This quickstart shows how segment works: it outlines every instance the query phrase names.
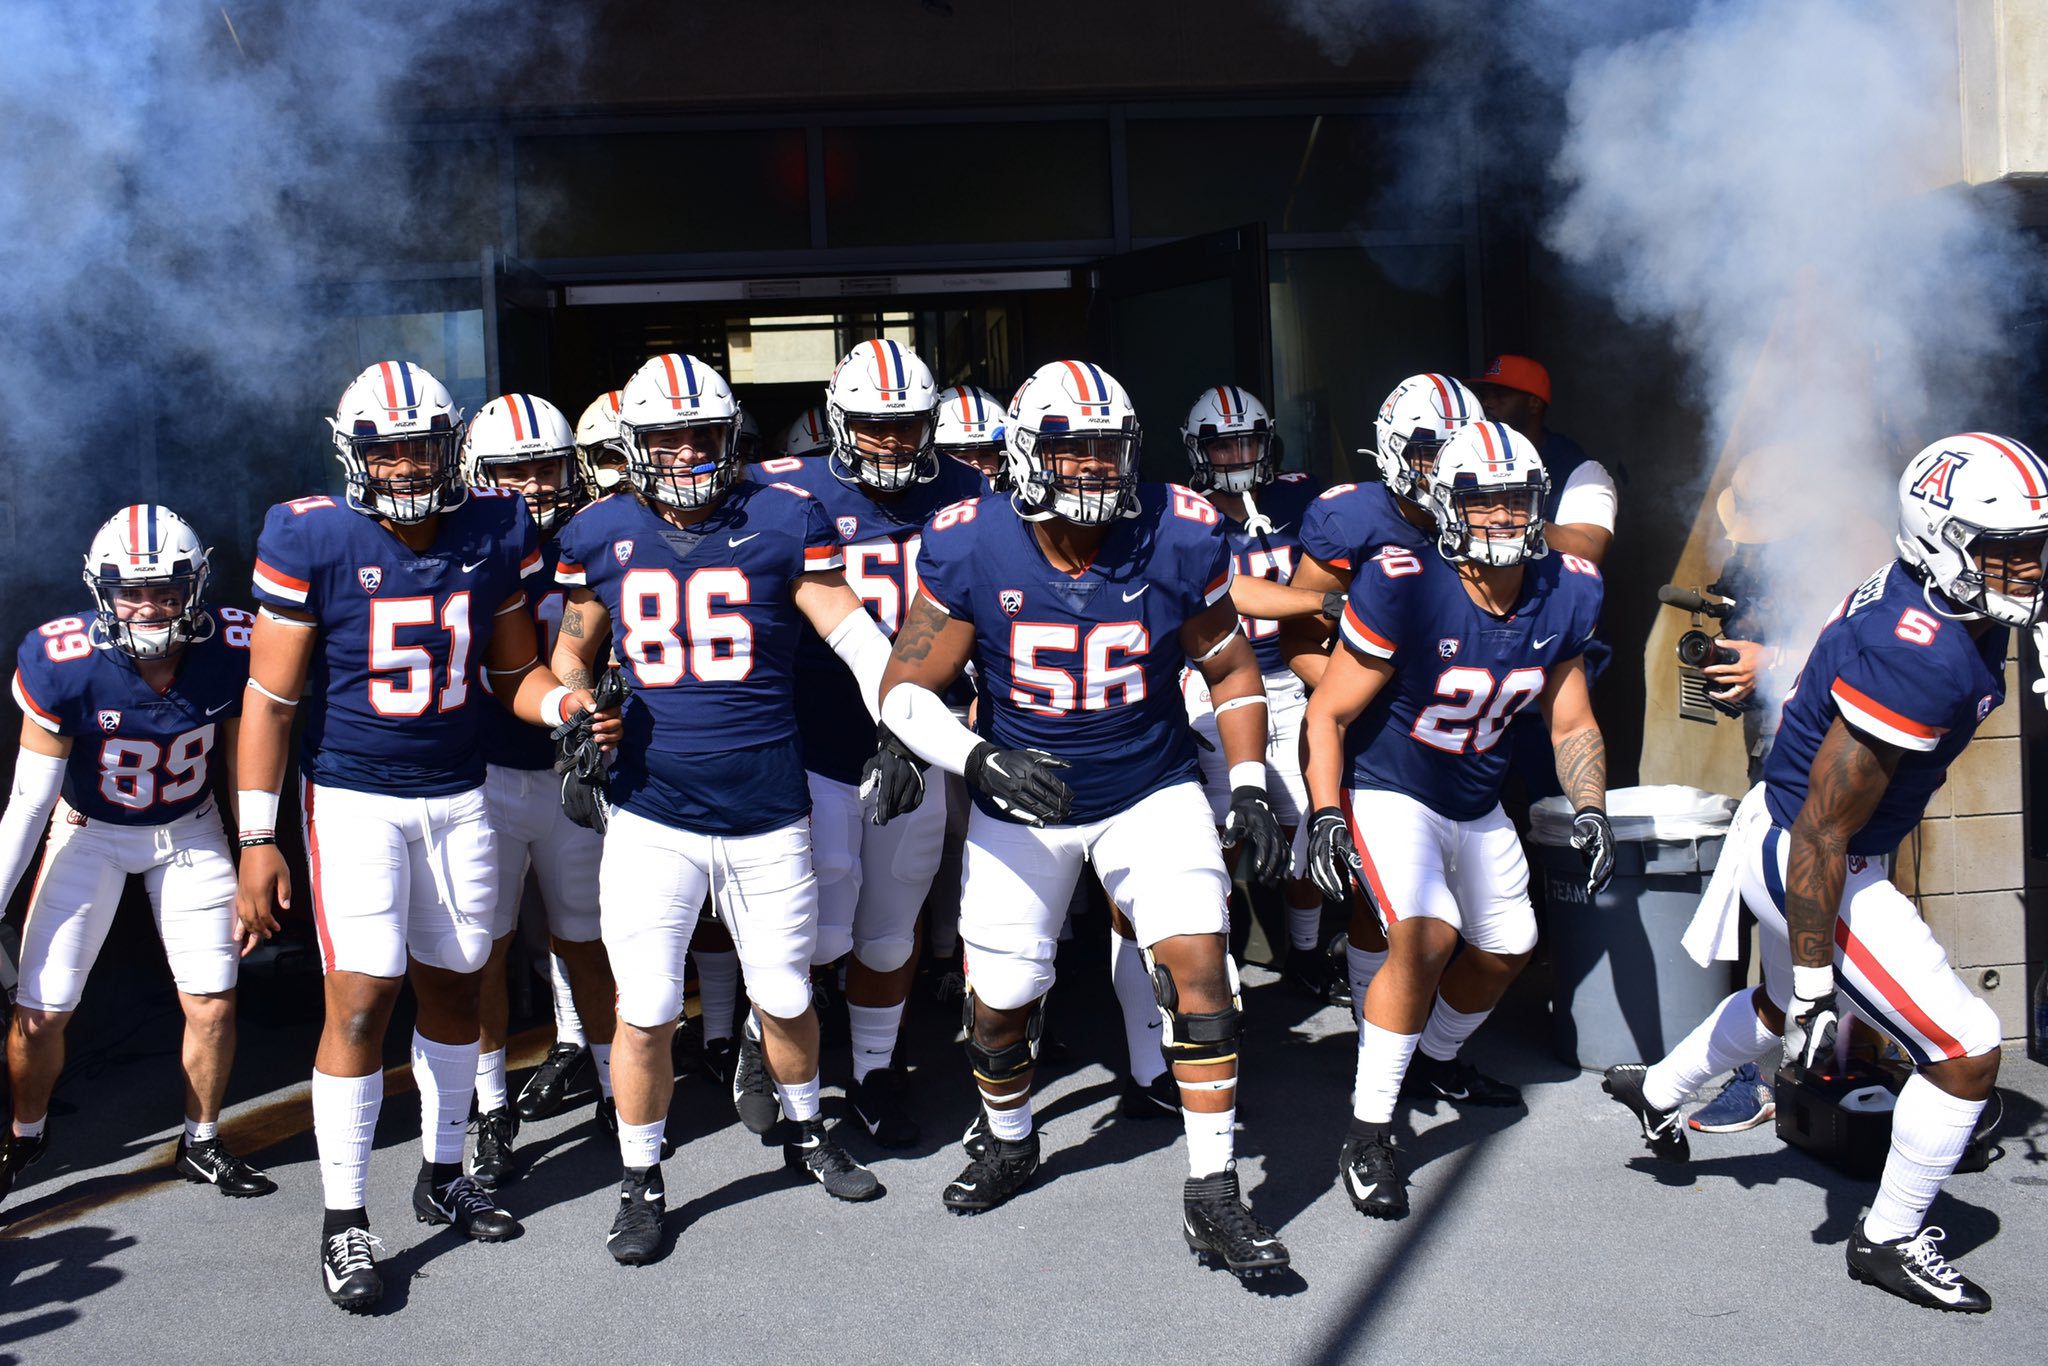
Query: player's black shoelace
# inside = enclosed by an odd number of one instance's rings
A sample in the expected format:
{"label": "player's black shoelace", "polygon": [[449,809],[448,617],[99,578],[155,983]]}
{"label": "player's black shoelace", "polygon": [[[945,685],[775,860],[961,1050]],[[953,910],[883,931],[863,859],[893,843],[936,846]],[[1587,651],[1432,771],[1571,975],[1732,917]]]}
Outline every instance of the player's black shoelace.
{"label": "player's black shoelace", "polygon": [[497,1213],[497,1206],[469,1176],[463,1175],[453,1179],[437,1193],[441,1201],[453,1214],[475,1217]]}

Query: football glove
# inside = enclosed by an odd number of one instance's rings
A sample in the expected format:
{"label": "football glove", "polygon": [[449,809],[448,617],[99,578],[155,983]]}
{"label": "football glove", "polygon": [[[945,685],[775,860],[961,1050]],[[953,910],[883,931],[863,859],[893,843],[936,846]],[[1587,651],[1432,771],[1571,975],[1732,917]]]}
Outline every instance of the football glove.
{"label": "football glove", "polygon": [[1266,885],[1277,884],[1286,865],[1286,847],[1267,793],[1263,788],[1247,784],[1236,788],[1231,795],[1231,804],[1223,824],[1221,842],[1226,849],[1243,842],[1249,845],[1251,860],[1250,874],[1253,880]]}
{"label": "football glove", "polygon": [[924,772],[928,765],[905,748],[885,724],[880,724],[877,735],[877,751],[863,767],[860,792],[864,811],[872,824],[879,826],[918,807],[925,795]]}
{"label": "football glove", "polygon": [[549,732],[559,754],[553,768],[562,775],[561,800],[565,814],[576,824],[603,834],[608,820],[606,756],[593,734],[594,713],[620,708],[627,692],[621,672],[610,668],[600,678],[593,692],[594,710],[579,711]]}
{"label": "football glove", "polygon": [[1355,847],[1350,829],[1341,811],[1335,807],[1325,807],[1315,812],[1311,819],[1308,847],[1309,875],[1326,897],[1339,902],[1347,901],[1353,881],[1362,881],[1362,863]]}
{"label": "football glove", "polygon": [[1596,895],[1609,885],[1615,872],[1615,838],[1606,814],[1597,808],[1587,807],[1576,813],[1573,820],[1571,842],[1580,853],[1587,870],[1587,890],[1590,897]]}
{"label": "football glove", "polygon": [[1057,770],[1072,766],[1066,761],[1036,749],[1000,750],[985,740],[972,751],[966,764],[965,777],[991,800],[998,810],[1033,826],[1062,823],[1072,809],[1072,790],[1057,776]]}
{"label": "football glove", "polygon": [[1831,988],[1810,998],[1800,996],[1796,989],[1786,1010],[1783,1037],[1784,1052],[1788,1065],[1804,1072],[1817,1073],[1829,1070],[1833,1067],[1840,1014],[1835,991]]}

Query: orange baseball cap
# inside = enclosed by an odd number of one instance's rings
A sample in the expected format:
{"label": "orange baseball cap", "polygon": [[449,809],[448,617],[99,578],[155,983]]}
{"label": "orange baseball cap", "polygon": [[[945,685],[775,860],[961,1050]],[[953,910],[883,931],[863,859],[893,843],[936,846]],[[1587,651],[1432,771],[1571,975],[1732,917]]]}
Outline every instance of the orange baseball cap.
{"label": "orange baseball cap", "polygon": [[1547,370],[1542,364],[1525,356],[1513,354],[1500,354],[1493,358],[1482,373],[1469,383],[1480,384],[1491,384],[1527,393],[1539,398],[1547,405],[1551,400],[1551,383]]}

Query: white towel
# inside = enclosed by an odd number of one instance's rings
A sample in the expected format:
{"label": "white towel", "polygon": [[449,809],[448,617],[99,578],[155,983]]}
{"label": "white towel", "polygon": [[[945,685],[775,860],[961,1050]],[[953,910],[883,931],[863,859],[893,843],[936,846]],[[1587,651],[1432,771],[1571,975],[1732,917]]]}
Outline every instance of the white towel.
{"label": "white towel", "polygon": [[1717,864],[1681,942],[1689,955],[1703,968],[1717,961],[1732,961],[1738,959],[1741,919],[1740,872],[1770,826],[1770,816],[1764,801],[1764,784],[1758,783],[1745,794],[1731,821]]}

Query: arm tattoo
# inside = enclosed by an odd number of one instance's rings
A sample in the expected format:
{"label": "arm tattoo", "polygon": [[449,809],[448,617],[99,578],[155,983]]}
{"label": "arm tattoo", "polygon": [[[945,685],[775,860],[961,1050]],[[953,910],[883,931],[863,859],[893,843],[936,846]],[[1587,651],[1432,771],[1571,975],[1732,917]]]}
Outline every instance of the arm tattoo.
{"label": "arm tattoo", "polygon": [[586,634],[580,609],[570,606],[563,612],[560,624],[561,635],[583,640]]}
{"label": "arm tattoo", "polygon": [[1590,806],[1604,808],[1606,792],[1606,749],[1603,733],[1596,727],[1590,726],[1567,735],[1555,748],[1555,768],[1561,786],[1576,812]]}
{"label": "arm tattoo", "polygon": [[1817,754],[1809,776],[1808,793],[1790,834],[1785,881],[1785,913],[1793,963],[1798,966],[1827,966],[1833,963],[1835,930],[1846,873],[1846,846],[1852,836],[1866,823],[1887,789],[1898,752],[1857,736],[1838,720]]}
{"label": "arm tattoo", "polygon": [[596,684],[589,666],[579,664],[558,675],[558,681],[561,685],[574,689],[594,689]]}
{"label": "arm tattoo", "polygon": [[903,664],[919,664],[927,659],[939,635],[951,621],[950,616],[920,596],[896,635],[893,645],[893,657]]}

